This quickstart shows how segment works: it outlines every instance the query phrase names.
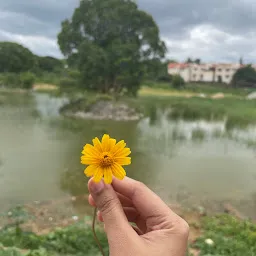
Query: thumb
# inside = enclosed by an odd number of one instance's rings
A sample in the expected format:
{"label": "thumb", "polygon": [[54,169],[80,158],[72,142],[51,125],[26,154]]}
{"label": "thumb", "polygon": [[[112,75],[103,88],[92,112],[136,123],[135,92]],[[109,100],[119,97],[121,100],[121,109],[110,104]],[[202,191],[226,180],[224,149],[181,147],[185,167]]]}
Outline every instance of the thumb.
{"label": "thumb", "polygon": [[91,179],[88,183],[88,188],[90,193],[94,200],[97,207],[100,211],[104,220],[105,228],[108,238],[115,239],[123,237],[129,235],[133,230],[129,224],[120,202],[115,191],[114,190],[111,185],[106,185],[102,180],[100,183],[96,183]]}

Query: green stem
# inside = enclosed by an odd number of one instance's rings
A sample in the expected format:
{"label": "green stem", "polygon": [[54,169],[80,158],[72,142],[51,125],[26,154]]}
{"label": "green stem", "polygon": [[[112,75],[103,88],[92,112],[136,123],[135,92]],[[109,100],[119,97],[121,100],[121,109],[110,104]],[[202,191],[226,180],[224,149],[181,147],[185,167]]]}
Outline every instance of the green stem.
{"label": "green stem", "polygon": [[93,218],[92,226],[92,230],[94,237],[95,241],[97,244],[102,255],[102,256],[106,256],[105,255],[99,240],[96,234],[95,228],[95,224],[97,215],[97,207],[95,207]]}

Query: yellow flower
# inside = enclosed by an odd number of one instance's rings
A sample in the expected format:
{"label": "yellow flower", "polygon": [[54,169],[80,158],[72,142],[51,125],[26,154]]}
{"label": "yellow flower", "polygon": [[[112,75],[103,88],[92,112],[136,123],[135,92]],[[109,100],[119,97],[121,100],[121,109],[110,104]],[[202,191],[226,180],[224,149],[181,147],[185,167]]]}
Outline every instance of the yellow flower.
{"label": "yellow flower", "polygon": [[103,177],[106,184],[112,184],[112,175],[121,180],[126,176],[126,173],[122,166],[123,165],[127,165],[131,164],[131,157],[127,157],[131,154],[130,148],[126,148],[126,144],[123,140],[116,143],[115,139],[110,138],[110,135],[104,134],[101,141],[97,137],[91,141],[93,141],[93,145],[89,144],[85,145],[82,152],[81,161],[82,164],[89,165],[84,172],[87,177],[93,177],[94,182],[100,182]]}

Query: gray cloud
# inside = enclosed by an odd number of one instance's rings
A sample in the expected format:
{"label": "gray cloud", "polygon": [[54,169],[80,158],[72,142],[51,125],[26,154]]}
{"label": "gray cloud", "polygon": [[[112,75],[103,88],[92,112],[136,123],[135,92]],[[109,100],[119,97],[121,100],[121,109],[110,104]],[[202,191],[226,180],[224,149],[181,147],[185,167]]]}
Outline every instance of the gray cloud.
{"label": "gray cloud", "polygon": [[[189,56],[194,57],[198,57],[206,61],[237,61],[242,54],[248,62],[256,62],[256,51],[254,48],[256,41],[256,35],[255,31],[256,23],[256,16],[252,14],[256,13],[256,0],[250,0],[174,0],[137,0],[139,7],[144,10],[152,14],[159,26],[162,38],[165,40],[169,50],[168,57],[173,57],[181,61],[185,59]],[[12,40],[22,43],[38,54],[43,55],[48,55],[61,56],[56,40],[56,36],[60,29],[60,25],[61,21],[71,16],[75,7],[79,5],[79,0],[67,0],[63,1],[55,0],[25,0],[21,1],[13,0],[0,0],[0,40]]]}

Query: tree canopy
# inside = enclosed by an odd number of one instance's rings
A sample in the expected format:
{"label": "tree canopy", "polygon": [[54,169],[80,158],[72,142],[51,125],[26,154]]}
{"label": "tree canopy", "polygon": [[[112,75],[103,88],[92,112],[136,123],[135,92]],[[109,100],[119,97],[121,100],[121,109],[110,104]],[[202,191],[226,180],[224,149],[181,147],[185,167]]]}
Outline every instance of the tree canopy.
{"label": "tree canopy", "polygon": [[0,42],[0,72],[24,72],[28,71],[33,68],[36,62],[35,57],[31,51],[19,44],[11,42]]}
{"label": "tree canopy", "polygon": [[76,8],[71,19],[62,22],[62,29],[58,36],[58,41],[61,51],[67,58],[69,65],[75,66],[80,70],[83,83],[87,88],[104,92],[119,92],[125,89],[129,92],[135,94],[140,84],[143,74],[143,62],[149,59],[164,57],[166,50],[165,44],[160,40],[158,27],[151,15],[138,9],[137,4],[131,0],[110,0],[106,1],[98,0],[81,0],[79,8]]}
{"label": "tree canopy", "polygon": [[186,63],[194,63],[200,65],[201,63],[201,59],[198,58],[194,59],[194,60],[189,57],[188,58],[186,61]]}
{"label": "tree canopy", "polygon": [[63,64],[62,60],[54,58],[55,57],[47,56],[43,57],[39,56],[37,58],[37,64],[39,69],[43,71],[51,72],[55,72],[63,68],[64,64]]}
{"label": "tree canopy", "polygon": [[256,72],[254,68],[249,65],[246,66],[239,69],[238,69],[234,75],[231,83],[233,87],[256,87]]}

